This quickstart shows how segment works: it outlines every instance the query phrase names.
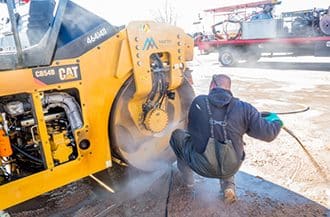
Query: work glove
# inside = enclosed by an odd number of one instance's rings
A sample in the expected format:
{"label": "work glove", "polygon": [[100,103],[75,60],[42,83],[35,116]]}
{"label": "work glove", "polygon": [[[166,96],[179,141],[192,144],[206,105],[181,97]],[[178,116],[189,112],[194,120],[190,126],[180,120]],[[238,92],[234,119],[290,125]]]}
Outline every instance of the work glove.
{"label": "work glove", "polygon": [[271,122],[277,121],[279,122],[281,127],[283,127],[283,122],[278,116],[276,113],[268,112],[261,112],[261,115],[266,121]]}

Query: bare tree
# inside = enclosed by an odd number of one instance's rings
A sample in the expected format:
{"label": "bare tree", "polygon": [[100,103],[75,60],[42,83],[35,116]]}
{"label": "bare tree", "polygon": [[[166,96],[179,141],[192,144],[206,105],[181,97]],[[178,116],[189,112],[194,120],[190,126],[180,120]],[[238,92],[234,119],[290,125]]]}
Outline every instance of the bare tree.
{"label": "bare tree", "polygon": [[153,16],[155,21],[161,23],[166,23],[174,25],[176,25],[176,23],[178,15],[172,3],[167,0],[165,0],[164,5],[161,7],[157,9],[151,11],[152,15]]}

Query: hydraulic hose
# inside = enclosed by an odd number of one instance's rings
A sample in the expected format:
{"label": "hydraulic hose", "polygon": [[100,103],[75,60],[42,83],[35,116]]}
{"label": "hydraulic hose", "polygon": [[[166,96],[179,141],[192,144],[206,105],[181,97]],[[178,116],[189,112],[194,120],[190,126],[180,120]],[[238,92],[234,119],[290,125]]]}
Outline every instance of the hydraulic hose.
{"label": "hydraulic hose", "polygon": [[[286,112],[272,112],[278,115],[286,115],[293,114],[302,113],[307,111],[311,108],[309,107],[307,107],[301,110],[292,111]],[[261,112],[262,117],[265,117],[271,113],[269,112],[263,112],[265,111]]]}
{"label": "hydraulic hose", "polygon": [[[309,152],[297,136],[290,130],[286,127],[283,126],[282,129],[288,133],[291,136],[298,142],[300,146],[306,154],[313,165],[317,170],[324,180],[328,181],[327,175],[326,174],[318,163]],[[276,114],[280,115],[284,115],[302,113],[307,111],[311,108],[309,107],[303,108],[305,109],[300,110],[285,112],[277,112]],[[266,115],[270,113],[268,112],[261,112],[262,116],[268,116]]]}
{"label": "hydraulic hose", "polygon": [[24,155],[30,159],[36,162],[36,163],[43,164],[43,161],[29,154],[20,148],[13,144],[12,143],[12,147],[17,151]]}
{"label": "hydraulic hose", "polygon": [[305,109],[295,111],[285,112],[279,112],[275,114],[284,115],[293,114],[302,113],[307,111],[311,108],[310,107],[306,107]]}
{"label": "hydraulic hose", "polygon": [[[290,130],[286,127],[283,126],[282,129],[285,131],[297,141],[300,146],[306,154],[311,162],[312,162],[313,166],[317,169],[318,173],[321,174],[322,178],[324,178],[324,180],[328,181],[328,179],[327,174],[326,174],[318,163],[306,148],[304,145],[296,135]],[[278,114],[285,115],[289,114],[293,114],[305,112],[309,110],[310,108],[311,107],[304,108],[306,109],[295,111],[289,112],[275,113]]]}

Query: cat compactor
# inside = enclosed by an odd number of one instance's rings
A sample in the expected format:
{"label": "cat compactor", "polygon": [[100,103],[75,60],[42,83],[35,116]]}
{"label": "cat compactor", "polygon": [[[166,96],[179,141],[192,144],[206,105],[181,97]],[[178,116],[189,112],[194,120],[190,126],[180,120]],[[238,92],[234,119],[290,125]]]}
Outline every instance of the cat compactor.
{"label": "cat compactor", "polygon": [[184,127],[187,111],[193,96],[193,91],[186,79],[186,62],[192,59],[193,40],[180,29],[169,25],[150,22],[132,22],[126,27],[117,27],[68,0],[33,0],[28,3],[9,0],[0,3],[8,12],[8,16],[1,20],[0,55],[0,210],[4,209],[76,180],[112,166],[113,161],[119,160],[142,170],[157,170],[161,165],[171,163],[175,158],[168,143],[172,130]]}

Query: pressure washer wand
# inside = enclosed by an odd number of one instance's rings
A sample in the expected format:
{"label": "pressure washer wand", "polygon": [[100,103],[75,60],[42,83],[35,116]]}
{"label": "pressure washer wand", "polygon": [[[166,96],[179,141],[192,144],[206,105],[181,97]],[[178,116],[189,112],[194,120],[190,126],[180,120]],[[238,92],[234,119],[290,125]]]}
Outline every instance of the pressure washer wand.
{"label": "pressure washer wand", "polygon": [[[328,181],[327,175],[326,174],[322,169],[321,167],[309,152],[303,144],[299,139],[292,131],[287,128],[283,126],[282,129],[284,130],[298,142],[301,147],[307,155],[315,168],[316,168],[319,174],[321,174],[325,181]],[[308,111],[310,108],[311,107],[306,107],[305,109],[295,111],[285,112],[278,112],[275,114],[284,115],[301,113]],[[271,113],[267,112],[261,112],[261,113],[263,117],[268,115]]]}
{"label": "pressure washer wand", "polygon": [[325,173],[317,162],[309,152],[299,139],[292,131],[287,128],[283,126],[282,129],[284,130],[296,140],[302,148],[309,158],[313,165],[326,181],[328,181],[328,179],[326,173]]}

